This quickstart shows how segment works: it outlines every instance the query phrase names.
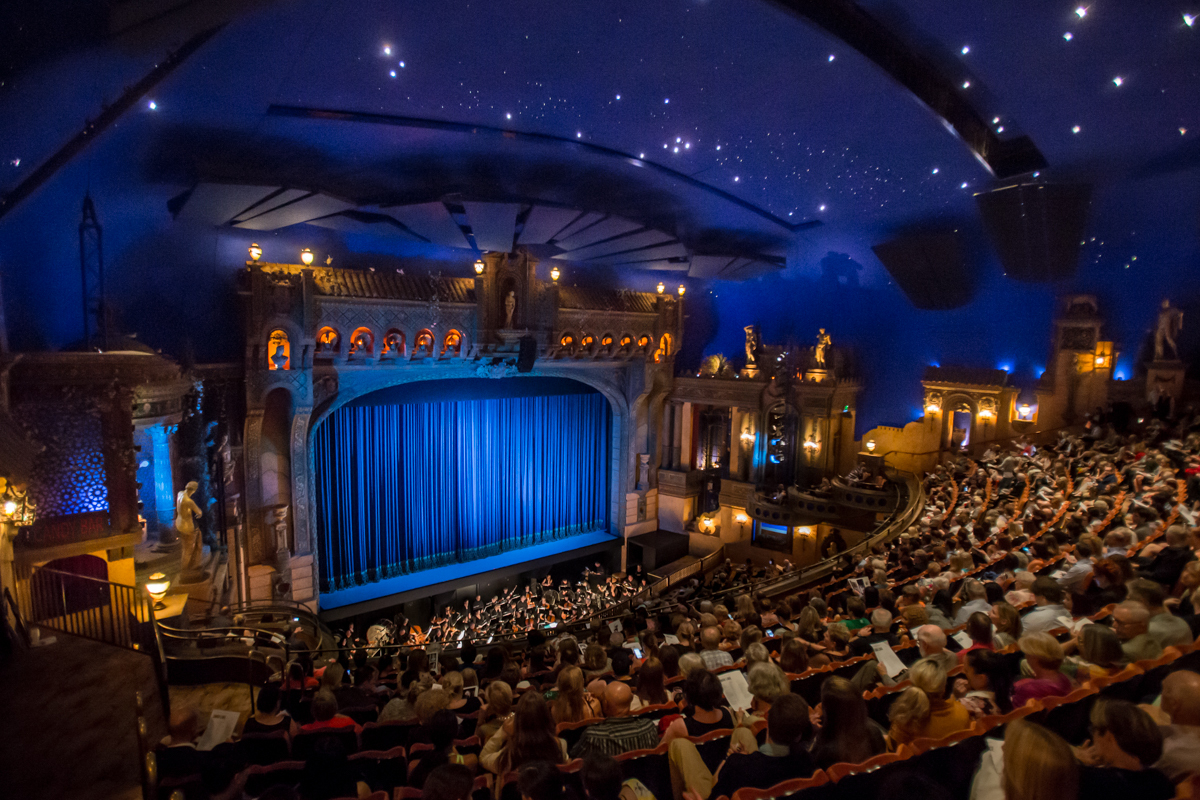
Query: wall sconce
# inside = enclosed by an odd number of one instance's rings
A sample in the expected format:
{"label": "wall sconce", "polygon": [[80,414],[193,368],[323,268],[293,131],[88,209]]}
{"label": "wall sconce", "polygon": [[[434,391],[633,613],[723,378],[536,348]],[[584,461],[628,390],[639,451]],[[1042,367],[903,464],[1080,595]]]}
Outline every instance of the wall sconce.
{"label": "wall sconce", "polygon": [[715,521],[711,518],[702,519],[700,525],[702,529],[710,533],[714,531],[715,527]]}
{"label": "wall sconce", "polygon": [[815,455],[820,450],[820,444],[816,441],[812,439],[807,439],[803,445],[804,449],[810,453]]}
{"label": "wall sconce", "polygon": [[249,254],[253,262],[258,262],[263,252],[260,246],[256,243],[252,243],[249,248]]}
{"label": "wall sconce", "polygon": [[657,293],[661,295],[665,290],[665,282],[659,281],[656,287]]}
{"label": "wall sconce", "polygon": [[151,597],[155,600],[154,610],[158,611],[166,609],[166,605],[162,602],[171,584],[165,573],[157,572],[149,576],[146,584],[146,588]]}
{"label": "wall sconce", "polygon": [[483,275],[485,268],[485,262],[481,259],[477,259],[474,263],[474,270],[477,275]]}
{"label": "wall sconce", "polygon": [[940,404],[935,401],[930,401],[925,407],[926,412],[931,413],[937,413],[941,411]]}
{"label": "wall sconce", "polygon": [[550,275],[553,282],[557,282],[559,279],[561,274],[560,270],[557,266],[553,266],[550,271]]}
{"label": "wall sconce", "polygon": [[750,445],[755,442],[756,436],[753,432],[747,429],[740,434],[740,438],[743,444]]}
{"label": "wall sconce", "polygon": [[305,248],[301,251],[300,256],[301,260],[306,266],[311,265],[314,259],[314,254],[309,248]]}
{"label": "wall sconce", "polygon": [[804,526],[800,527],[796,527],[793,532],[798,535],[807,536],[813,536],[813,528],[809,526]]}
{"label": "wall sconce", "polygon": [[4,503],[4,514],[9,517],[14,516],[18,507],[15,501],[10,500]]}
{"label": "wall sconce", "polygon": [[872,453],[876,450],[876,442],[873,440],[867,440],[865,443],[866,450]]}
{"label": "wall sconce", "polygon": [[993,411],[989,409],[982,409],[977,414],[978,418],[982,421],[991,421],[995,415]]}
{"label": "wall sconce", "polygon": [[1107,362],[1105,356],[1101,355],[1096,355],[1094,359],[1094,363],[1096,367],[1100,368],[1105,366]]}
{"label": "wall sconce", "polygon": [[744,525],[748,520],[748,516],[743,512],[738,512],[735,516],[735,521],[740,525]]}
{"label": "wall sconce", "polygon": [[678,295],[681,297],[685,296],[686,288],[685,286],[681,284],[678,288]]}

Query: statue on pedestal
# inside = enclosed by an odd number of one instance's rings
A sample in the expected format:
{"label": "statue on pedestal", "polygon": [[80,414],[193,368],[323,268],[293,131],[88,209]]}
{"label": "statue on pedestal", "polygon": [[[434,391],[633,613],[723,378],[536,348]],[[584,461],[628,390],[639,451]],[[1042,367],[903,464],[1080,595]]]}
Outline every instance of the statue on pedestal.
{"label": "statue on pedestal", "polygon": [[638,479],[634,490],[641,491],[649,489],[649,464],[650,456],[647,452],[646,454],[638,454],[639,463],[638,468]]}
{"label": "statue on pedestal", "polygon": [[515,291],[509,291],[504,300],[504,306],[506,315],[504,329],[509,330],[513,330],[514,316],[516,306]]}
{"label": "statue on pedestal", "polygon": [[194,524],[194,520],[202,516],[202,512],[191,496],[198,490],[198,483],[192,480],[177,494],[176,514],[174,525],[182,543],[181,567],[184,574],[200,569],[202,550],[202,539]]}
{"label": "statue on pedestal", "polygon": [[1181,330],[1183,312],[1179,309],[1170,307],[1169,300],[1164,300],[1158,315],[1154,341],[1154,361],[1179,360],[1178,346],[1176,339]]}
{"label": "statue on pedestal", "polygon": [[831,337],[827,334],[825,328],[820,328],[816,344],[814,348],[814,361],[817,367],[822,369],[826,367],[826,353],[831,344]]}
{"label": "statue on pedestal", "polygon": [[748,375],[753,375],[758,372],[757,355],[761,347],[761,340],[759,330],[757,325],[749,325],[744,327],[745,337],[745,352],[746,356],[745,365],[745,370]]}

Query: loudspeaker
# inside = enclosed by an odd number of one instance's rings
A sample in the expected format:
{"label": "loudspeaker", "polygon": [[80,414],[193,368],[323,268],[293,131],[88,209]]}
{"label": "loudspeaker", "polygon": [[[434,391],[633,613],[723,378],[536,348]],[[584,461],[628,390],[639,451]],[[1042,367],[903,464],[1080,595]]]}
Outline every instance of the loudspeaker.
{"label": "loudspeaker", "polygon": [[519,353],[517,363],[517,371],[520,373],[528,373],[532,371],[537,355],[537,343],[533,336],[522,336],[519,341]]}
{"label": "loudspeaker", "polygon": [[975,280],[968,267],[957,232],[951,231],[918,231],[902,234],[896,238],[872,248],[877,257],[916,308],[931,310],[947,310],[960,307],[970,302],[974,294]]}
{"label": "loudspeaker", "polygon": [[1006,275],[1023,282],[1054,282],[1072,277],[1076,270],[1087,221],[1092,187],[1086,184],[1053,184],[1037,183],[1011,186],[978,195],[976,199],[986,229]]}

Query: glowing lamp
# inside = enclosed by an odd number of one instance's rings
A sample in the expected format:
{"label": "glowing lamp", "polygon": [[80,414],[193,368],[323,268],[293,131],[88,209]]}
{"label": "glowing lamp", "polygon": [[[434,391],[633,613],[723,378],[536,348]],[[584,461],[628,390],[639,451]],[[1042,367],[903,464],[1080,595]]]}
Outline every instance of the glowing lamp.
{"label": "glowing lamp", "polygon": [[978,413],[979,419],[984,420],[991,420],[994,416],[994,412],[989,409],[981,409]]}
{"label": "glowing lamp", "polygon": [[657,293],[661,295],[665,290],[665,285],[663,281],[659,281],[656,287]]}
{"label": "glowing lamp", "polygon": [[258,262],[262,254],[262,248],[256,243],[252,243],[249,248],[249,254],[253,262]]}
{"label": "glowing lamp", "polygon": [[755,434],[748,429],[742,432],[740,436],[741,441],[746,444],[752,444],[755,440]]}
{"label": "glowing lamp", "polygon": [[155,601],[154,610],[164,610],[166,607],[162,601],[170,587],[171,582],[163,572],[157,572],[149,576],[146,585],[147,591]]}
{"label": "glowing lamp", "polygon": [[813,531],[812,527],[806,526],[803,526],[794,528],[794,532],[799,535],[809,536],[813,535]]}
{"label": "glowing lamp", "polygon": [[314,259],[314,255],[310,248],[304,248],[301,252],[300,256],[302,261],[306,266],[311,265]]}
{"label": "glowing lamp", "polygon": [[820,444],[816,441],[812,439],[807,439],[804,443],[803,447],[808,451],[815,454],[820,448]]}
{"label": "glowing lamp", "polygon": [[1031,415],[1031,407],[1029,404],[1023,403],[1018,408],[1019,417],[1024,420],[1030,419]]}
{"label": "glowing lamp", "polygon": [[940,410],[940,405],[936,402],[928,402],[925,408],[927,412],[932,413],[938,413]]}
{"label": "glowing lamp", "polygon": [[873,440],[868,440],[865,442],[865,446],[868,452],[874,452],[876,448],[876,442]]}
{"label": "glowing lamp", "polygon": [[557,282],[561,275],[560,269],[555,265],[550,271],[550,275],[553,282]]}
{"label": "glowing lamp", "polygon": [[1106,358],[1102,355],[1095,355],[1094,362],[1096,367],[1101,367],[1105,366],[1106,362]]}
{"label": "glowing lamp", "polygon": [[746,514],[742,512],[738,512],[735,517],[735,521],[739,524],[744,524],[749,520]]}
{"label": "glowing lamp", "polygon": [[474,263],[474,270],[477,275],[483,275],[485,268],[485,262],[481,259],[477,259]]}
{"label": "glowing lamp", "polygon": [[681,297],[685,296],[686,288],[685,286],[681,284],[678,288],[678,295]]}

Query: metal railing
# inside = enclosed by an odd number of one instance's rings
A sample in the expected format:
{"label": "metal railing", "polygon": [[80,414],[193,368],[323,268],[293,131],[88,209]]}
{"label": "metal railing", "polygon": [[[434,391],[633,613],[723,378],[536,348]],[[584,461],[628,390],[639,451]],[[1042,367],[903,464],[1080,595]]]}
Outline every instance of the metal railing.
{"label": "metal railing", "polygon": [[154,602],[144,587],[136,587],[44,567],[33,567],[20,605],[21,617],[27,626],[33,625],[104,643],[143,654],[151,658],[163,705],[164,715],[169,717],[169,697],[164,653],[154,612]]}

